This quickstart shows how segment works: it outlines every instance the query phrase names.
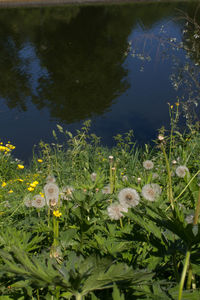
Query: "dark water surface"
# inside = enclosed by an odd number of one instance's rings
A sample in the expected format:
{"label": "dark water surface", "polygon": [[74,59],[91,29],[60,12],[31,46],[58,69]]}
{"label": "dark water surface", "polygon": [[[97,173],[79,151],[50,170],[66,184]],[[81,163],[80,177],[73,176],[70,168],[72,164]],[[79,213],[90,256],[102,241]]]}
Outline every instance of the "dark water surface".
{"label": "dark water surface", "polygon": [[[186,15],[192,18],[197,12],[198,3],[189,3],[138,4],[99,6],[76,6],[6,9],[0,8],[0,139],[5,142],[9,140],[16,145],[15,156],[23,160],[27,160],[31,157],[33,145],[38,144],[40,140],[47,142],[53,142],[52,131],[58,124],[73,132],[81,127],[82,122],[87,119],[92,119],[92,131],[103,137],[102,142],[110,147],[113,143],[112,136],[133,129],[136,140],[140,143],[149,142],[157,135],[157,129],[163,126],[169,127],[168,102],[175,103],[180,95],[180,89],[176,89],[176,83],[170,80],[181,65],[185,66],[188,59],[197,66],[196,57],[192,57],[188,51],[173,47],[173,43],[186,43],[190,50],[195,33],[188,34],[187,39],[184,34],[187,23]],[[194,37],[197,42],[200,37]]]}

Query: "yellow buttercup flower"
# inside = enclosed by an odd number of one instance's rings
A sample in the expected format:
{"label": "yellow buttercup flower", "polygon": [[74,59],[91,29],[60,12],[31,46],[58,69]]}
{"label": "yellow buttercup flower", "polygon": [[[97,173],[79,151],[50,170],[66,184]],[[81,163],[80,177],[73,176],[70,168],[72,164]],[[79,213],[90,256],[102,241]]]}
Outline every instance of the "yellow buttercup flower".
{"label": "yellow buttercup flower", "polygon": [[8,193],[13,193],[13,190],[9,190]]}
{"label": "yellow buttercup flower", "polygon": [[23,182],[25,180],[21,179],[17,179],[18,181]]}
{"label": "yellow buttercup flower", "polygon": [[36,160],[40,163],[42,163],[44,161],[41,159]]}
{"label": "yellow buttercup flower", "polygon": [[20,164],[18,164],[17,168],[18,166],[18,169],[24,169],[24,166]]}
{"label": "yellow buttercup flower", "polygon": [[27,188],[30,192],[34,190],[34,188],[33,187],[29,187]]}
{"label": "yellow buttercup flower", "polygon": [[1,186],[3,187],[7,185],[6,181],[5,183],[4,181]]}
{"label": "yellow buttercup flower", "polygon": [[44,193],[41,192],[39,193],[41,197],[44,197]]}
{"label": "yellow buttercup flower", "polygon": [[53,214],[55,217],[59,217],[63,214],[58,211],[60,210],[55,210],[54,209]]}

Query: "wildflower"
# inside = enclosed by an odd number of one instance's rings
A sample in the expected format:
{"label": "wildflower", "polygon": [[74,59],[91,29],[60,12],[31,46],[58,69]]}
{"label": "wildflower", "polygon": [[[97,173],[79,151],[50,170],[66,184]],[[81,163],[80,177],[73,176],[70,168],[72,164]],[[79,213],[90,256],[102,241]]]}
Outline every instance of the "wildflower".
{"label": "wildflower", "polygon": [[58,203],[58,198],[56,197],[51,197],[53,198],[49,198],[47,204],[51,207],[53,207],[57,205]]}
{"label": "wildflower", "polygon": [[36,208],[41,208],[45,206],[45,199],[39,195],[38,195],[34,196],[34,197],[32,201],[32,206]]}
{"label": "wildflower", "polygon": [[5,183],[4,181],[1,186],[4,187],[7,185],[6,181]]}
{"label": "wildflower", "polygon": [[54,210],[53,213],[54,216],[57,217],[61,217],[62,213],[59,212],[59,210]]}
{"label": "wildflower", "polygon": [[41,159],[36,160],[40,163],[42,163],[44,161]]}
{"label": "wildflower", "polygon": [[48,175],[46,179],[46,183],[55,183],[56,181],[55,177],[52,175]]}
{"label": "wildflower", "polygon": [[92,173],[91,175],[91,179],[93,182],[96,181],[97,174],[96,173]]}
{"label": "wildflower", "polygon": [[161,189],[159,185],[157,184],[151,183],[153,184],[146,184],[142,189],[142,196],[147,200],[152,201],[152,202],[156,200],[156,199],[161,193]]}
{"label": "wildflower", "polygon": [[40,183],[37,181],[35,181],[29,185],[33,188],[34,188]]}
{"label": "wildflower", "polygon": [[24,166],[20,164],[18,164],[17,168],[18,166],[18,169],[24,169]]}
{"label": "wildflower", "polygon": [[123,212],[128,212],[128,208],[127,207],[123,207],[120,203],[114,203],[112,204],[107,208],[108,214],[111,220],[118,220],[122,217],[123,217],[122,211]]}
{"label": "wildflower", "polygon": [[28,194],[24,199],[24,205],[29,208],[30,207],[32,207],[32,200]]}
{"label": "wildflower", "polygon": [[71,197],[74,190],[74,188],[70,186],[67,186],[63,188],[60,194],[61,194],[61,199],[66,200],[70,200]]}
{"label": "wildflower", "polygon": [[164,140],[164,136],[160,134],[158,136],[158,140],[161,141],[163,141]]}
{"label": "wildflower", "polygon": [[154,165],[154,164],[151,160],[147,160],[143,162],[143,166],[146,170],[150,170],[153,169]]}
{"label": "wildflower", "polygon": [[31,187],[29,187],[26,189],[30,191],[30,192],[34,191],[34,188],[30,186]]}
{"label": "wildflower", "polygon": [[114,158],[111,154],[109,157],[109,162],[112,163],[114,159]]}
{"label": "wildflower", "polygon": [[184,178],[187,172],[189,172],[188,168],[185,166],[180,166],[176,168],[176,175],[179,177]]}
{"label": "wildflower", "polygon": [[13,193],[13,190],[9,190],[8,193]]}
{"label": "wildflower", "polygon": [[110,194],[111,192],[110,185],[105,186],[102,190],[102,193],[105,194]]}
{"label": "wildflower", "polygon": [[49,183],[45,185],[44,188],[44,192],[46,197],[49,198],[47,197],[52,197],[54,195],[59,195],[59,190],[58,186],[54,183]]}
{"label": "wildflower", "polygon": [[16,179],[20,182],[23,182],[25,180],[21,179]]}
{"label": "wildflower", "polygon": [[40,196],[44,198],[44,193],[40,192],[40,194],[39,192]]}
{"label": "wildflower", "polygon": [[122,189],[119,193],[118,196],[120,204],[124,207],[134,207],[138,205],[140,200],[140,197],[136,190],[131,188],[124,188],[126,189]]}
{"label": "wildflower", "polygon": [[141,178],[139,176],[137,179],[137,183],[140,184],[141,182]]}

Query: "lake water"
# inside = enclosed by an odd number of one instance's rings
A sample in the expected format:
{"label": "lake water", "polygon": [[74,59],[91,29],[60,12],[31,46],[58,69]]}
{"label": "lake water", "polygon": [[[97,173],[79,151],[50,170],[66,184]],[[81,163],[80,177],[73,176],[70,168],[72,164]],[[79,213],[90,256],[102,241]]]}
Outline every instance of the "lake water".
{"label": "lake water", "polygon": [[[38,144],[40,140],[50,143],[54,142],[52,131],[58,124],[73,132],[81,127],[84,120],[92,119],[91,131],[102,137],[102,143],[111,147],[114,141],[112,137],[118,133],[123,133],[133,128],[135,138],[140,144],[149,142],[156,137],[158,130],[162,125],[169,129],[169,120],[168,103],[173,104],[179,99],[187,98],[194,102],[198,100],[196,88],[198,84],[191,78],[195,75],[198,82],[199,67],[198,62],[199,37],[194,25],[188,23],[188,18],[193,19],[199,17],[198,2],[170,3],[85,6],[70,6],[31,8],[0,8],[0,15],[0,126],[0,139],[5,142],[9,140],[16,145],[16,150],[12,153],[17,157],[26,161],[31,157],[33,145]],[[192,73],[188,75],[192,65]]]}

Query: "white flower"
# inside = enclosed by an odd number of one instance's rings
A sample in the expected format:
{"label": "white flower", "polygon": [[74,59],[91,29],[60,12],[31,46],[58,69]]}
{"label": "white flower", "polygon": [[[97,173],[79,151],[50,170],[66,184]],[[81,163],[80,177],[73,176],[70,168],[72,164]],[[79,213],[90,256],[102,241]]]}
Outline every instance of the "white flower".
{"label": "white flower", "polygon": [[26,197],[25,195],[24,201],[24,205],[29,208],[30,207],[32,207],[32,200],[28,194]]}
{"label": "white flower", "polygon": [[94,183],[96,180],[97,174],[93,172],[91,175],[91,179]]}
{"label": "white flower", "polygon": [[185,166],[180,166],[176,168],[176,175],[179,177],[184,178],[187,172],[189,172],[188,168]]}
{"label": "white flower", "polygon": [[35,197],[34,195],[32,202],[32,206],[36,208],[40,208],[44,207],[46,203],[45,204],[45,200],[43,196],[42,198],[41,195],[36,195]]}
{"label": "white flower", "polygon": [[143,162],[143,166],[146,170],[150,170],[153,169],[154,165],[154,164],[151,160],[147,160]]}
{"label": "white flower", "polygon": [[124,207],[134,207],[138,205],[140,200],[140,197],[136,190],[131,188],[124,188],[126,189],[122,189],[119,193],[118,196],[120,204]]}
{"label": "white flower", "polygon": [[102,190],[102,193],[105,194],[110,194],[111,192],[111,190],[109,185],[105,186]]}
{"label": "white flower", "polygon": [[108,214],[111,220],[118,220],[122,217],[123,217],[122,211],[123,212],[128,212],[128,208],[127,207],[123,207],[120,203],[114,203],[112,204],[107,208]]}
{"label": "white flower", "polygon": [[147,200],[151,201],[155,201],[157,197],[161,194],[161,189],[159,185],[157,184],[151,183],[153,184],[146,184],[142,189],[142,196]]}

